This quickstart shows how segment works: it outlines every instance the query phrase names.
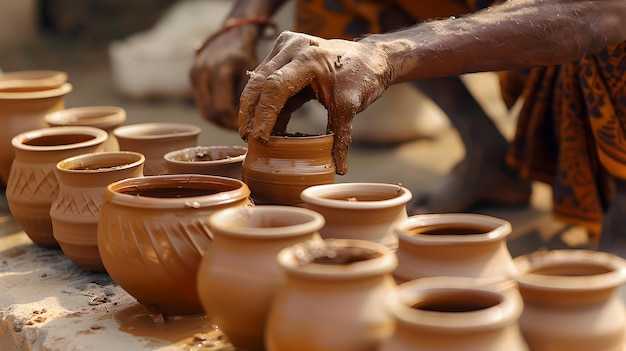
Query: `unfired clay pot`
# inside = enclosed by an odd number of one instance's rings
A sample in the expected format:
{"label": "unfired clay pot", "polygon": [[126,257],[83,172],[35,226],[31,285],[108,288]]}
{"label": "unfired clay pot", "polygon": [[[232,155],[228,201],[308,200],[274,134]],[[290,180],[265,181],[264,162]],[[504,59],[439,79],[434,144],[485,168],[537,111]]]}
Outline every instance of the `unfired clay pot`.
{"label": "unfired clay pot", "polygon": [[[35,82],[31,81],[25,82],[21,81],[23,86],[19,89],[10,84],[5,82],[4,88],[0,83],[0,179],[2,183],[7,184],[11,166],[15,155],[11,142],[14,136],[27,131],[48,127],[44,119],[45,114],[65,108],[65,96],[72,91],[72,85],[68,83],[63,83],[57,86],[42,82],[43,86],[35,85],[27,85]],[[8,75],[10,73],[4,73],[1,77]]]}
{"label": "unfired clay pot", "polygon": [[86,106],[82,107],[77,107],[69,108],[47,114],[45,118],[46,123],[51,126],[70,126],[74,125],[83,126],[89,126],[102,129],[108,132],[109,136],[104,145],[104,151],[119,151],[119,147],[116,137],[112,135],[112,131],[123,124],[126,120],[126,113],[123,108],[115,106]]}
{"label": "unfired clay pot", "polygon": [[510,253],[506,241],[512,230],[510,223],[504,220],[485,215],[465,213],[452,214],[438,214],[416,215],[407,218],[396,226],[396,232],[398,239],[397,255],[399,263],[394,275],[398,283],[420,278],[434,276],[458,276],[485,279],[497,282],[509,279],[516,270]]}
{"label": "unfired clay pot", "polygon": [[167,174],[167,166],[163,157],[168,152],[198,145],[197,144],[197,139],[201,131],[200,127],[191,124],[173,123],[145,123],[122,126],[115,129],[113,133],[118,141],[120,150],[125,151],[133,151],[141,153],[146,157],[144,168],[144,175],[156,175]]}
{"label": "unfired clay pot", "polygon": [[203,258],[198,275],[198,286],[200,297],[205,311],[237,348],[248,350],[263,350],[267,314],[276,291],[283,284],[284,278],[275,257],[282,248],[309,240],[320,240],[318,231],[324,224],[324,218],[316,212],[301,208],[286,206],[258,205],[253,207],[229,209],[217,212],[209,218],[209,225],[214,235],[214,242]]}
{"label": "unfired clay pot", "polygon": [[271,136],[266,144],[261,143],[255,139],[248,140],[248,152],[243,164],[242,175],[243,179],[249,186],[255,203],[262,204],[294,205],[301,204],[300,193],[306,188],[313,185],[334,183],[335,167],[332,156],[333,134],[326,135],[299,135]]}
{"label": "unfired clay pot", "polygon": [[313,186],[303,190],[301,196],[304,206],[322,214],[326,220],[326,224],[320,231],[321,238],[359,239],[380,242],[391,247],[397,247],[397,239],[395,235],[395,226],[401,221],[407,218],[406,204],[412,197],[411,192],[400,185],[380,183],[338,183]]}
{"label": "unfired clay pot", "polygon": [[166,163],[169,174],[201,174],[222,176],[235,178],[241,180],[242,164],[247,152],[247,147],[241,146],[196,146],[193,147],[172,151],[163,155]]}
{"label": "unfired clay pot", "polygon": [[618,290],[626,281],[626,263],[622,258],[607,253],[587,250],[556,250],[552,251],[540,251],[515,258],[519,273],[516,277],[524,303],[524,311],[519,321],[522,332],[532,351],[562,350],[575,351],[614,351],[623,350],[626,327],[626,315],[624,303]]}
{"label": "unfired clay pot", "polygon": [[97,236],[99,253],[107,272],[120,286],[150,310],[167,315],[189,315],[203,312],[196,285],[197,273],[202,256],[212,243],[212,235],[207,222],[209,215],[224,208],[250,205],[249,188],[242,182],[232,178],[202,175],[162,175],[125,179],[109,184],[104,193],[104,202],[99,219]]}
{"label": "unfired clay pot", "polygon": [[103,150],[103,144],[107,137],[107,133],[100,129],[89,127],[72,126],[70,127],[51,127],[33,130],[18,134],[12,140],[12,145],[15,152],[15,159],[12,166],[6,191],[6,196],[10,211],[23,230],[34,243],[46,247],[58,247],[58,243],[54,237],[50,213],[51,206],[59,190],[59,184],[54,172],[58,162],[69,157],[86,153],[99,152]]}
{"label": "unfired clay pot", "polygon": [[523,304],[520,294],[514,281],[508,281],[492,284],[482,284],[478,279],[463,277],[445,277],[441,276],[417,279],[400,284],[386,298],[387,305],[395,320],[395,329],[393,334],[381,347],[380,351],[526,351],[528,348],[521,334],[518,321],[523,309]]}
{"label": "unfired clay pot", "polygon": [[385,305],[385,299],[395,285],[391,272],[395,269],[397,262],[394,252],[386,246],[379,243],[362,240],[336,239],[326,239],[322,241],[301,243],[281,250],[278,256],[278,260],[285,273],[286,281],[276,294],[268,318],[266,332],[266,350],[271,351],[289,351],[293,350],[312,351],[349,351],[376,350],[393,333],[393,319]]}
{"label": "unfired clay pot", "polygon": [[90,271],[99,272],[105,272],[97,247],[97,229],[100,212],[104,199],[104,191],[109,184],[127,178],[141,177],[145,158],[142,154],[131,152],[108,151],[104,152],[84,154],[68,158],[61,161],[56,165],[55,174],[59,183],[59,191],[52,203],[50,211],[54,237],[60,245],[65,255],[74,263],[80,267]]}

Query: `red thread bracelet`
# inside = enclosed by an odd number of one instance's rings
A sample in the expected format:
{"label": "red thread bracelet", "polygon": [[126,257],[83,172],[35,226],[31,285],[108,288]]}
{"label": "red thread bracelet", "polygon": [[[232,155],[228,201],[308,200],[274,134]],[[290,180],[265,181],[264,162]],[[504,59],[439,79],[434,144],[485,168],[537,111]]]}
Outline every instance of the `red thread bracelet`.
{"label": "red thread bracelet", "polygon": [[249,24],[253,24],[259,26],[269,26],[273,31],[277,31],[277,26],[275,22],[270,19],[266,17],[247,17],[243,18],[230,18],[225,21],[223,27],[219,30],[211,35],[201,44],[196,43],[194,46],[195,51],[198,52],[204,48],[213,38],[223,33],[231,30],[237,27]]}

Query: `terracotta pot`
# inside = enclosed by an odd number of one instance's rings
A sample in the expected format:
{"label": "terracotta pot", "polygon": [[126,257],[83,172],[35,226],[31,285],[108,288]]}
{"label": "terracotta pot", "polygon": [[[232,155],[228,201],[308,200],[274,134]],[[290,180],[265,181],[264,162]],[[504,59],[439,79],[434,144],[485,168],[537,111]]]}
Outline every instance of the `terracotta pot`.
{"label": "terracotta pot", "polygon": [[28,88],[32,91],[17,91],[7,86],[0,88],[0,117],[2,128],[0,128],[0,179],[2,183],[7,184],[11,166],[15,155],[11,142],[12,138],[20,133],[28,131],[48,127],[43,117],[48,113],[62,109],[65,107],[65,96],[72,91],[72,86],[69,82],[56,87],[45,86],[40,88]]}
{"label": "terracotta pot", "polygon": [[402,283],[387,296],[387,305],[395,321],[395,331],[379,350],[384,351],[524,351],[528,349],[520,331],[518,321],[523,309],[523,303],[514,281],[483,285],[478,279],[463,277],[428,277]]}
{"label": "terracotta pot", "polygon": [[619,292],[619,287],[626,282],[626,264],[623,259],[607,253],[584,250],[556,250],[552,251],[541,251],[518,257],[514,260],[520,272],[515,276],[524,302],[524,311],[519,321],[522,332],[532,351],[557,350],[580,351],[587,350],[601,351],[616,350],[623,350],[626,327],[626,314],[624,304]]}
{"label": "terracotta pot", "polygon": [[506,240],[512,230],[510,223],[504,220],[485,215],[473,214],[442,214],[414,215],[399,223],[396,228],[398,243],[397,255],[399,263],[394,275],[398,283],[425,277],[438,276],[458,276],[484,279],[496,282],[509,279],[515,271],[515,265],[507,246]]}
{"label": "terracotta pot", "polygon": [[197,139],[201,131],[199,127],[194,125],[177,123],[143,123],[118,127],[113,132],[119,143],[120,150],[127,151],[133,151],[141,153],[146,157],[144,168],[144,175],[159,175],[167,173],[167,166],[163,157],[168,152],[198,145],[197,144]]}
{"label": "terracotta pot", "polygon": [[84,154],[68,158],[61,161],[56,165],[55,174],[59,184],[59,191],[51,206],[50,212],[54,237],[60,245],[65,255],[74,263],[80,267],[90,271],[99,272],[105,272],[97,247],[97,229],[100,212],[104,199],[104,191],[109,184],[127,178],[141,177],[145,158],[142,154],[131,152],[109,152]]}
{"label": "terracotta pot", "polygon": [[383,341],[391,336],[393,329],[393,320],[385,306],[385,299],[395,285],[391,272],[395,269],[397,263],[395,253],[385,245],[364,240],[326,239],[322,241],[301,243],[281,250],[278,256],[278,260],[285,273],[286,281],[276,294],[268,318],[266,333],[266,346],[268,351],[298,350],[305,351],[338,351],[377,350]]}
{"label": "terracotta pot", "polygon": [[239,146],[198,146],[172,151],[163,155],[169,174],[201,174],[222,176],[235,178],[241,180],[242,164],[247,152],[247,147]]}
{"label": "terracotta pot", "polygon": [[123,108],[115,106],[87,106],[83,107],[77,107],[69,108],[47,114],[44,118],[46,122],[49,126],[70,126],[74,125],[83,126],[89,126],[102,129],[108,132],[109,136],[104,145],[104,151],[119,151],[119,145],[114,135],[112,135],[112,131],[123,124],[126,120],[126,113]]}
{"label": "terracotta pot", "polygon": [[246,208],[230,209],[217,212],[209,218],[209,225],[214,235],[213,244],[204,256],[198,275],[198,290],[205,311],[236,347],[248,350],[264,350],[264,334],[267,315],[276,290],[284,283],[282,273],[275,257],[282,248],[304,241],[320,239],[318,231],[324,224],[323,216],[313,211],[295,207],[266,205]]}
{"label": "terracotta pot", "polygon": [[20,71],[0,72],[0,90],[4,92],[21,92],[38,91],[57,88],[67,82],[68,76],[66,72],[53,70],[26,70]]}
{"label": "terracotta pot", "polygon": [[107,133],[100,129],[89,127],[72,126],[68,127],[45,128],[28,131],[17,135],[12,139],[12,145],[15,152],[15,159],[12,165],[6,192],[7,201],[11,212],[23,230],[35,244],[46,247],[59,247],[58,243],[54,237],[50,213],[50,209],[59,189],[59,184],[54,172],[58,162],[69,157],[86,153],[98,152],[103,150],[103,144],[107,137]]}
{"label": "terracotta pot", "polygon": [[339,183],[313,186],[302,191],[301,196],[305,207],[321,213],[326,220],[326,224],[320,231],[321,238],[359,239],[380,242],[391,247],[397,247],[397,239],[395,233],[395,226],[401,221],[407,218],[406,204],[412,197],[411,192],[400,185],[380,183]]}
{"label": "terracotta pot", "polygon": [[98,226],[98,247],[101,259],[109,275],[125,290],[150,310],[167,315],[189,315],[203,312],[197,291],[196,278],[202,255],[211,246],[212,236],[206,220],[212,213],[226,208],[249,205],[249,189],[243,182],[231,178],[201,175],[162,175],[125,179],[109,184],[106,188]]}
{"label": "terracotta pot", "polygon": [[335,167],[331,152],[332,153],[333,135],[323,135],[270,136],[266,145],[254,139],[248,140],[248,153],[243,163],[242,174],[243,179],[249,186],[255,203],[266,204],[294,205],[301,203],[300,194],[305,188],[313,185],[333,183],[335,176]]}

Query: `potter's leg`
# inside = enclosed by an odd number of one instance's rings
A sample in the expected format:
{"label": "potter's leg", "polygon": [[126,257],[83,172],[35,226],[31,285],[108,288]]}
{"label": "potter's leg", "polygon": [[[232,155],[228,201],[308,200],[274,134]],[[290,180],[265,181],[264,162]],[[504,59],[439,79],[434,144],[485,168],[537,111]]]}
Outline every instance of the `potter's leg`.
{"label": "potter's leg", "polygon": [[459,77],[415,82],[413,83],[440,107],[447,115],[459,134],[466,151],[464,159],[455,166],[442,182],[427,193],[416,195],[416,201],[409,208],[410,213],[441,212],[462,212],[479,203],[486,202],[508,205],[528,205],[531,192],[530,183],[521,179],[506,165],[505,158],[508,142],[471,94]]}
{"label": "potter's leg", "polygon": [[613,253],[625,258],[626,258],[626,181],[616,179],[616,192],[614,200],[605,215],[602,225],[602,229],[598,246],[598,250]]}

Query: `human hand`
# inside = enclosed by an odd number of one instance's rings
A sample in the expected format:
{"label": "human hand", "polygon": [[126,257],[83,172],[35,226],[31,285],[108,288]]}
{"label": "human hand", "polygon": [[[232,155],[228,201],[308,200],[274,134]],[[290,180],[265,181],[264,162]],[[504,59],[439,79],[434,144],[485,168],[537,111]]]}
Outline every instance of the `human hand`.
{"label": "human hand", "polygon": [[337,174],[345,174],[347,170],[347,153],[351,140],[352,122],[355,115],[363,110],[379,97],[390,84],[391,69],[386,52],[372,41],[327,40],[309,35],[291,32],[283,32],[277,39],[271,52],[257,68],[250,73],[250,78],[241,95],[239,117],[238,121],[240,134],[243,139],[253,138],[266,143],[271,134],[283,131],[289,119],[290,114],[311,99],[317,99],[328,111],[327,131],[334,134],[333,156],[335,161]]}

